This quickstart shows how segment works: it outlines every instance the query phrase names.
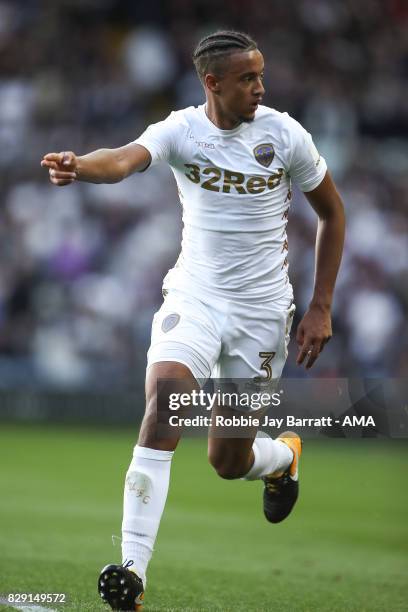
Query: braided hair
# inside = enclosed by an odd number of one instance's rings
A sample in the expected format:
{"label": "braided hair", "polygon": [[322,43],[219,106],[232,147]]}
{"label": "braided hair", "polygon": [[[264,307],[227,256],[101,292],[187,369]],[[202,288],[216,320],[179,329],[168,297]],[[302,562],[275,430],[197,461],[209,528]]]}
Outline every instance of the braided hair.
{"label": "braided hair", "polygon": [[234,53],[239,52],[245,52],[257,49],[257,43],[245,33],[226,30],[221,30],[207,36],[202,39],[198,44],[193,54],[193,60],[196,70],[201,82],[204,82],[205,75],[210,72],[214,74],[220,74],[220,65],[225,58]]}

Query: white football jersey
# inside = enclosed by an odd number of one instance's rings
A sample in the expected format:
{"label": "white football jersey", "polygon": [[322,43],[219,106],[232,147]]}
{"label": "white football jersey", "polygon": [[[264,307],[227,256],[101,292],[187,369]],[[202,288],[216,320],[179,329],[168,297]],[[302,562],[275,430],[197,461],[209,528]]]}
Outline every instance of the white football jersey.
{"label": "white football jersey", "polygon": [[151,154],[153,164],[165,160],[170,166],[176,179],[183,211],[183,232],[181,253],[176,265],[166,276],[163,287],[222,295],[230,299],[244,301],[274,301],[280,308],[286,308],[293,297],[288,275],[286,226],[291,197],[291,180],[303,191],[310,191],[317,187],[326,174],[326,164],[314,145],[311,137],[300,124],[288,115],[260,105],[252,122],[245,122],[231,130],[218,129],[208,118],[203,105],[173,112],[165,120],[149,126],[135,142],[145,147]]}

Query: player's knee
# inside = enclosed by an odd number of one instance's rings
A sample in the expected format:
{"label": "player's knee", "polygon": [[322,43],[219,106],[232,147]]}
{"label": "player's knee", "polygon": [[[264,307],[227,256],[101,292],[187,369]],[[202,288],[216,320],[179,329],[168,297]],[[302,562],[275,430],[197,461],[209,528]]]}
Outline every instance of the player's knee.
{"label": "player's knee", "polygon": [[158,429],[159,421],[159,414],[166,409],[166,404],[160,401],[159,395],[155,389],[146,394],[146,409],[142,421],[139,434],[138,444],[142,446],[159,450],[165,450],[172,451],[176,448],[179,437],[178,432],[174,432],[174,438],[169,435],[163,437],[163,433]]}

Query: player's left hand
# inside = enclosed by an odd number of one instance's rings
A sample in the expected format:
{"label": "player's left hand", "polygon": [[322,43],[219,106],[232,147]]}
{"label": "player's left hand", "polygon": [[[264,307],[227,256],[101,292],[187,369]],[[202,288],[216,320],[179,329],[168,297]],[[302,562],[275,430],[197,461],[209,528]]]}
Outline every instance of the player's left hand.
{"label": "player's left hand", "polygon": [[306,369],[310,369],[322,351],[325,345],[330,339],[332,335],[331,318],[331,313],[329,308],[323,308],[319,306],[310,306],[301,321],[297,329],[296,340],[298,344],[299,350],[297,358],[297,364],[302,365],[307,357],[305,364]]}

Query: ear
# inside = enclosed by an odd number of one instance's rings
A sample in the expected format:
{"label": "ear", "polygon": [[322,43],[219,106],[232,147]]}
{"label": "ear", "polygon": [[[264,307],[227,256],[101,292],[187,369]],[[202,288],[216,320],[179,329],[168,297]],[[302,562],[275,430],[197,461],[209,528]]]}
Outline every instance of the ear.
{"label": "ear", "polygon": [[217,94],[220,92],[220,82],[219,78],[212,74],[206,74],[205,77],[204,81],[206,88],[210,90],[212,93]]}

